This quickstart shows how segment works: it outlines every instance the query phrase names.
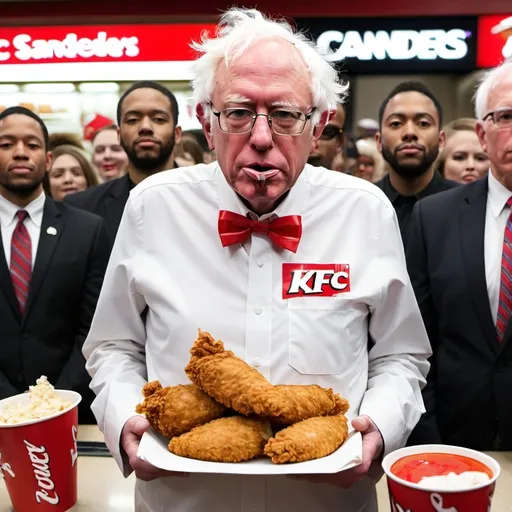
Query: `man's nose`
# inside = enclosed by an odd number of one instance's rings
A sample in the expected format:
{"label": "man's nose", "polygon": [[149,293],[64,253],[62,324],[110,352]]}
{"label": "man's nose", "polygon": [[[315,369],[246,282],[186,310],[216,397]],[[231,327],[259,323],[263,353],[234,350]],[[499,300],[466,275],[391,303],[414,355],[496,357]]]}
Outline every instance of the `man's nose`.
{"label": "man's nose", "polygon": [[407,141],[417,140],[418,138],[416,131],[416,127],[414,123],[415,122],[409,121],[407,122],[406,122],[403,128],[402,135],[402,140]]}
{"label": "man's nose", "polygon": [[146,116],[142,118],[141,124],[139,128],[139,133],[153,133],[153,126],[149,117],[147,116]]}
{"label": "man's nose", "polygon": [[28,154],[26,146],[23,142],[24,141],[19,141],[15,144],[14,149],[14,157],[20,159],[20,158],[24,159],[28,159]]}
{"label": "man's nose", "polygon": [[270,149],[273,145],[273,133],[269,124],[267,117],[263,116],[258,116],[256,119],[251,132],[250,142],[253,147],[259,151],[264,151]]}

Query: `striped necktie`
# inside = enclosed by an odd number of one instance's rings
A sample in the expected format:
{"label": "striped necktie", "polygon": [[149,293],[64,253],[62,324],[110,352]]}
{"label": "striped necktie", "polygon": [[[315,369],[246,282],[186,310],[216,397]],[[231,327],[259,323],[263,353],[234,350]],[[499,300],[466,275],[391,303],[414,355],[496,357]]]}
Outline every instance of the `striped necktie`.
{"label": "striped necktie", "polygon": [[13,233],[11,244],[11,250],[10,269],[12,281],[21,313],[23,314],[24,312],[28,296],[30,283],[32,274],[32,249],[31,240],[27,229],[24,224],[24,220],[28,217],[28,212],[21,210],[17,212],[18,222]]}
{"label": "striped necktie", "polygon": [[[498,341],[502,342],[506,330],[512,313],[512,211],[508,218],[504,234],[501,270],[501,276],[496,328],[497,330]],[[507,202],[508,207],[512,207],[512,196]]]}

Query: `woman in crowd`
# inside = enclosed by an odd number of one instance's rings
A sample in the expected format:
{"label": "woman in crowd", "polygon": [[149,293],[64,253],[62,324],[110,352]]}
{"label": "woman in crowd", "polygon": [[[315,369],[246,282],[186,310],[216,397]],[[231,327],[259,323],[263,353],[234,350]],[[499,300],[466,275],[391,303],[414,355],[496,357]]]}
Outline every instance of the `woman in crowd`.
{"label": "woman in crowd", "polygon": [[87,159],[84,152],[74,146],[68,145],[60,145],[52,150],[53,160],[50,170],[46,173],[43,184],[47,194],[55,200],[60,201],[68,194],[81,191],[98,184],[98,178],[92,166]]}
{"label": "woman in crowd", "polygon": [[204,163],[204,157],[203,150],[196,138],[190,135],[188,136],[183,136],[181,143],[175,145],[175,155],[176,153],[175,162],[181,167],[192,166],[200,163]]}
{"label": "woman in crowd", "polygon": [[374,183],[380,180],[384,175],[384,161],[381,154],[378,149],[376,144],[373,139],[360,139],[356,141],[357,155],[357,163],[355,175],[370,182]]}
{"label": "woman in crowd", "polygon": [[92,148],[93,154],[92,161],[100,176],[103,182],[112,180],[123,176],[126,172],[128,165],[128,157],[119,142],[117,127],[113,125],[99,129],[95,134],[92,140]]}
{"label": "woman in crowd", "polygon": [[446,134],[446,144],[444,149],[440,155],[438,163],[438,170],[446,179],[458,182],[463,184],[473,182],[487,175],[489,167],[489,159],[481,147],[475,131],[476,123],[476,119],[468,118],[462,118],[451,122],[443,128]]}

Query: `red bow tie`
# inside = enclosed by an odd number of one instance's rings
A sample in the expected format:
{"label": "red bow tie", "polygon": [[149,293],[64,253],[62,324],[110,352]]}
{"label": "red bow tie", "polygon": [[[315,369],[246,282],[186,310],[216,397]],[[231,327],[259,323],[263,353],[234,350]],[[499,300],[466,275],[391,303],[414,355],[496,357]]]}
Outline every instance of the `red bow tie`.
{"label": "red bow tie", "polygon": [[302,232],[301,216],[297,215],[291,215],[278,218],[268,223],[252,220],[239,214],[224,210],[219,211],[218,228],[223,247],[238,243],[242,243],[250,236],[252,232],[267,234],[272,241],[277,245],[294,253],[296,252],[299,244]]}

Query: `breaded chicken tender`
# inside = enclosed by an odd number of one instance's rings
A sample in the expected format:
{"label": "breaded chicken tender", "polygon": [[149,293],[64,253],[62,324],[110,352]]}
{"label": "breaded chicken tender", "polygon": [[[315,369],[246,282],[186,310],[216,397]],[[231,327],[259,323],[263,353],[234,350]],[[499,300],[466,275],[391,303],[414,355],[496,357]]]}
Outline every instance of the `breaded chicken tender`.
{"label": "breaded chicken tender", "polygon": [[267,441],[272,435],[270,424],[266,420],[237,416],[216,419],[191,431],[173,439],[169,443],[169,450],[179,456],[211,462],[241,462],[253,459],[263,454],[263,450]]}
{"label": "breaded chicken tender", "polygon": [[272,421],[281,424],[290,425],[309,418],[320,416],[326,416],[343,414],[349,410],[349,402],[341,398],[339,394],[335,394],[331,388],[327,389],[317,385],[279,385],[275,387],[279,392],[281,399],[287,406],[285,411],[279,416],[272,418]]}
{"label": "breaded chicken tender", "polygon": [[222,341],[217,341],[208,333],[199,330],[199,335],[191,350],[192,357],[185,370],[191,381],[216,400],[241,414],[265,417],[274,422],[288,425],[312,417],[338,414],[348,409],[348,403],[330,389],[326,389],[316,385],[290,386],[274,386],[259,372],[231,352],[225,350]]}
{"label": "breaded chicken tender", "polygon": [[219,402],[243,415],[274,416],[279,416],[284,412],[280,406],[279,393],[271,383],[260,373],[230,351],[225,350],[222,341],[217,341],[208,333],[199,331],[199,335],[190,351],[192,356],[185,370],[191,381],[197,385],[205,392]]}
{"label": "breaded chicken tender", "polygon": [[348,437],[348,426],[346,417],[341,414],[334,416],[314,417],[294,424],[280,431],[268,441],[264,449],[264,453],[271,458],[273,463],[278,464],[300,462],[321,458],[331,454],[341,446]]}
{"label": "breaded chicken tender", "polygon": [[224,406],[214,400],[194,384],[162,387],[159,381],[153,381],[146,384],[143,389],[144,401],[136,407],[136,412],[144,414],[155,430],[166,437],[171,438],[182,434],[222,416],[225,410]]}

